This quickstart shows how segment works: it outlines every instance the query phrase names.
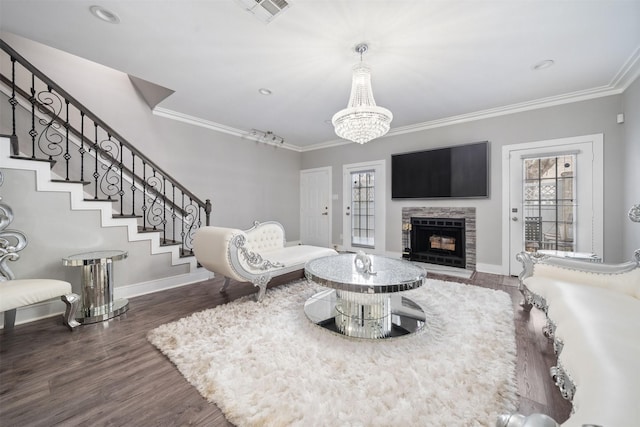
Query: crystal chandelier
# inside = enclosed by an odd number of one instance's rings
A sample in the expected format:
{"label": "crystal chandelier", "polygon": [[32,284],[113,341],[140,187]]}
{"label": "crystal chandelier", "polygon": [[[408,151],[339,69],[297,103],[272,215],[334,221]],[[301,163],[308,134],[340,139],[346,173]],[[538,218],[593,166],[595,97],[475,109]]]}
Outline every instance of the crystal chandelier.
{"label": "crystal chandelier", "polygon": [[362,54],[368,50],[367,44],[361,43],[356,46],[355,51],[360,54],[360,63],[354,66],[351,91],[348,107],[336,113],[332,119],[336,134],[340,137],[357,143],[363,144],[386,134],[389,130],[393,116],[391,112],[385,108],[377,106],[374,99],[371,86],[371,75],[369,66],[362,62]]}

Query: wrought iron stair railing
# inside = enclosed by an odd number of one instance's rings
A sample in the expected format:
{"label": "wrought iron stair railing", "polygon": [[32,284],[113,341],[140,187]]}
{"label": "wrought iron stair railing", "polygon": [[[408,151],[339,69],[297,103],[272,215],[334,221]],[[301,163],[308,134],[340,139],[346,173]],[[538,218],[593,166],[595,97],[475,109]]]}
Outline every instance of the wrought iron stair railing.
{"label": "wrought iron stair railing", "polygon": [[138,218],[139,232],[161,232],[161,245],[180,245],[180,256],[192,256],[192,241],[195,231],[203,225],[210,225],[211,204],[209,199],[201,200],[136,148],[112,128],[34,66],[7,44],[4,40],[0,39],[3,68],[0,72],[0,82],[5,88],[10,108],[11,146],[13,157],[49,162],[62,182],[75,182],[84,184],[86,200],[107,201],[114,203],[114,217]]}

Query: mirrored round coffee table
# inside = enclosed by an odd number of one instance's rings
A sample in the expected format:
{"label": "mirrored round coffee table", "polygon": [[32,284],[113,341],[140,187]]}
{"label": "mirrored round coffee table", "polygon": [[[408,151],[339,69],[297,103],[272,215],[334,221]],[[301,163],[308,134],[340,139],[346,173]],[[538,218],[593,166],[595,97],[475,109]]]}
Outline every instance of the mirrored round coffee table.
{"label": "mirrored round coffee table", "polygon": [[309,298],[305,303],[304,310],[306,315],[311,321],[324,328],[349,337],[375,339],[391,338],[406,335],[420,330],[425,325],[425,313],[419,305],[398,293],[422,286],[426,278],[426,270],[405,260],[395,259],[373,255],[367,255],[371,265],[370,272],[366,271],[356,254],[341,254],[316,259],[305,263],[305,276],[310,281],[327,288]]}

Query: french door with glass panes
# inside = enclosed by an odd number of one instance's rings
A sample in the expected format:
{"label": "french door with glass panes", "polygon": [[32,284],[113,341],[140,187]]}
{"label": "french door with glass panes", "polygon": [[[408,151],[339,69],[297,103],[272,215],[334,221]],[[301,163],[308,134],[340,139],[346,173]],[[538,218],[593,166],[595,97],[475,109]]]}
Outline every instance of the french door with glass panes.
{"label": "french door with glass panes", "polygon": [[576,247],[576,224],[578,204],[576,192],[576,153],[555,156],[527,158],[523,159],[523,185],[524,249],[529,252],[535,252],[541,249],[567,251],[574,252]]}
{"label": "french door with glass panes", "polygon": [[586,252],[601,255],[603,250],[603,214],[604,208],[603,185],[603,159],[604,155],[602,134],[580,136],[508,145],[502,147],[504,166],[503,171],[503,208],[505,214],[503,224],[503,262],[505,274],[518,275],[522,270],[522,265],[515,256],[523,250],[533,252],[545,249],[572,252]]}
{"label": "french door with glass panes", "polygon": [[343,190],[344,198],[343,245],[345,250],[352,251],[362,250],[373,253],[383,253],[385,249],[385,222],[384,218],[385,182],[385,175],[384,160],[375,162],[347,165],[343,166]]}

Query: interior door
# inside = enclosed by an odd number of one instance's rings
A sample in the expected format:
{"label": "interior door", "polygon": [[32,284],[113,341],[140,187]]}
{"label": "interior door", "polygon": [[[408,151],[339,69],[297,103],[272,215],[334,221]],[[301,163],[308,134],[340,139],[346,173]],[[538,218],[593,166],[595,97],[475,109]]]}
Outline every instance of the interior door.
{"label": "interior door", "polygon": [[332,167],[303,170],[300,173],[300,239],[303,244],[325,247],[331,247],[331,183]]}
{"label": "interior door", "polygon": [[[510,275],[518,275],[522,270],[522,264],[516,260],[516,254],[524,250],[533,251],[545,248],[527,244],[532,239],[528,234],[534,233],[554,235],[545,224],[550,222],[544,209],[553,210],[558,219],[557,225],[566,227],[563,235],[568,235],[567,225],[573,226],[575,230],[571,236],[572,246],[558,246],[553,249],[595,253],[602,256],[603,239],[602,224],[603,198],[602,159],[594,155],[594,151],[601,149],[600,139],[588,136],[535,143],[509,146],[505,161],[508,161],[508,211],[505,220],[508,224],[508,267]],[[531,197],[524,194],[526,185],[532,179],[531,172],[525,173],[525,165],[530,164],[532,159],[545,158],[568,159],[575,155],[575,165],[571,165],[572,180],[570,185],[575,186],[575,199],[570,202],[542,200],[543,209],[538,209],[540,221],[539,225],[534,224],[536,216],[532,216]],[[559,167],[568,167],[569,160],[563,160]],[[557,213],[571,208],[570,214]]]}
{"label": "interior door", "polygon": [[384,254],[386,249],[385,240],[385,198],[386,194],[385,167],[385,160],[343,165],[343,245],[346,251],[355,251],[362,250],[368,253]]}

